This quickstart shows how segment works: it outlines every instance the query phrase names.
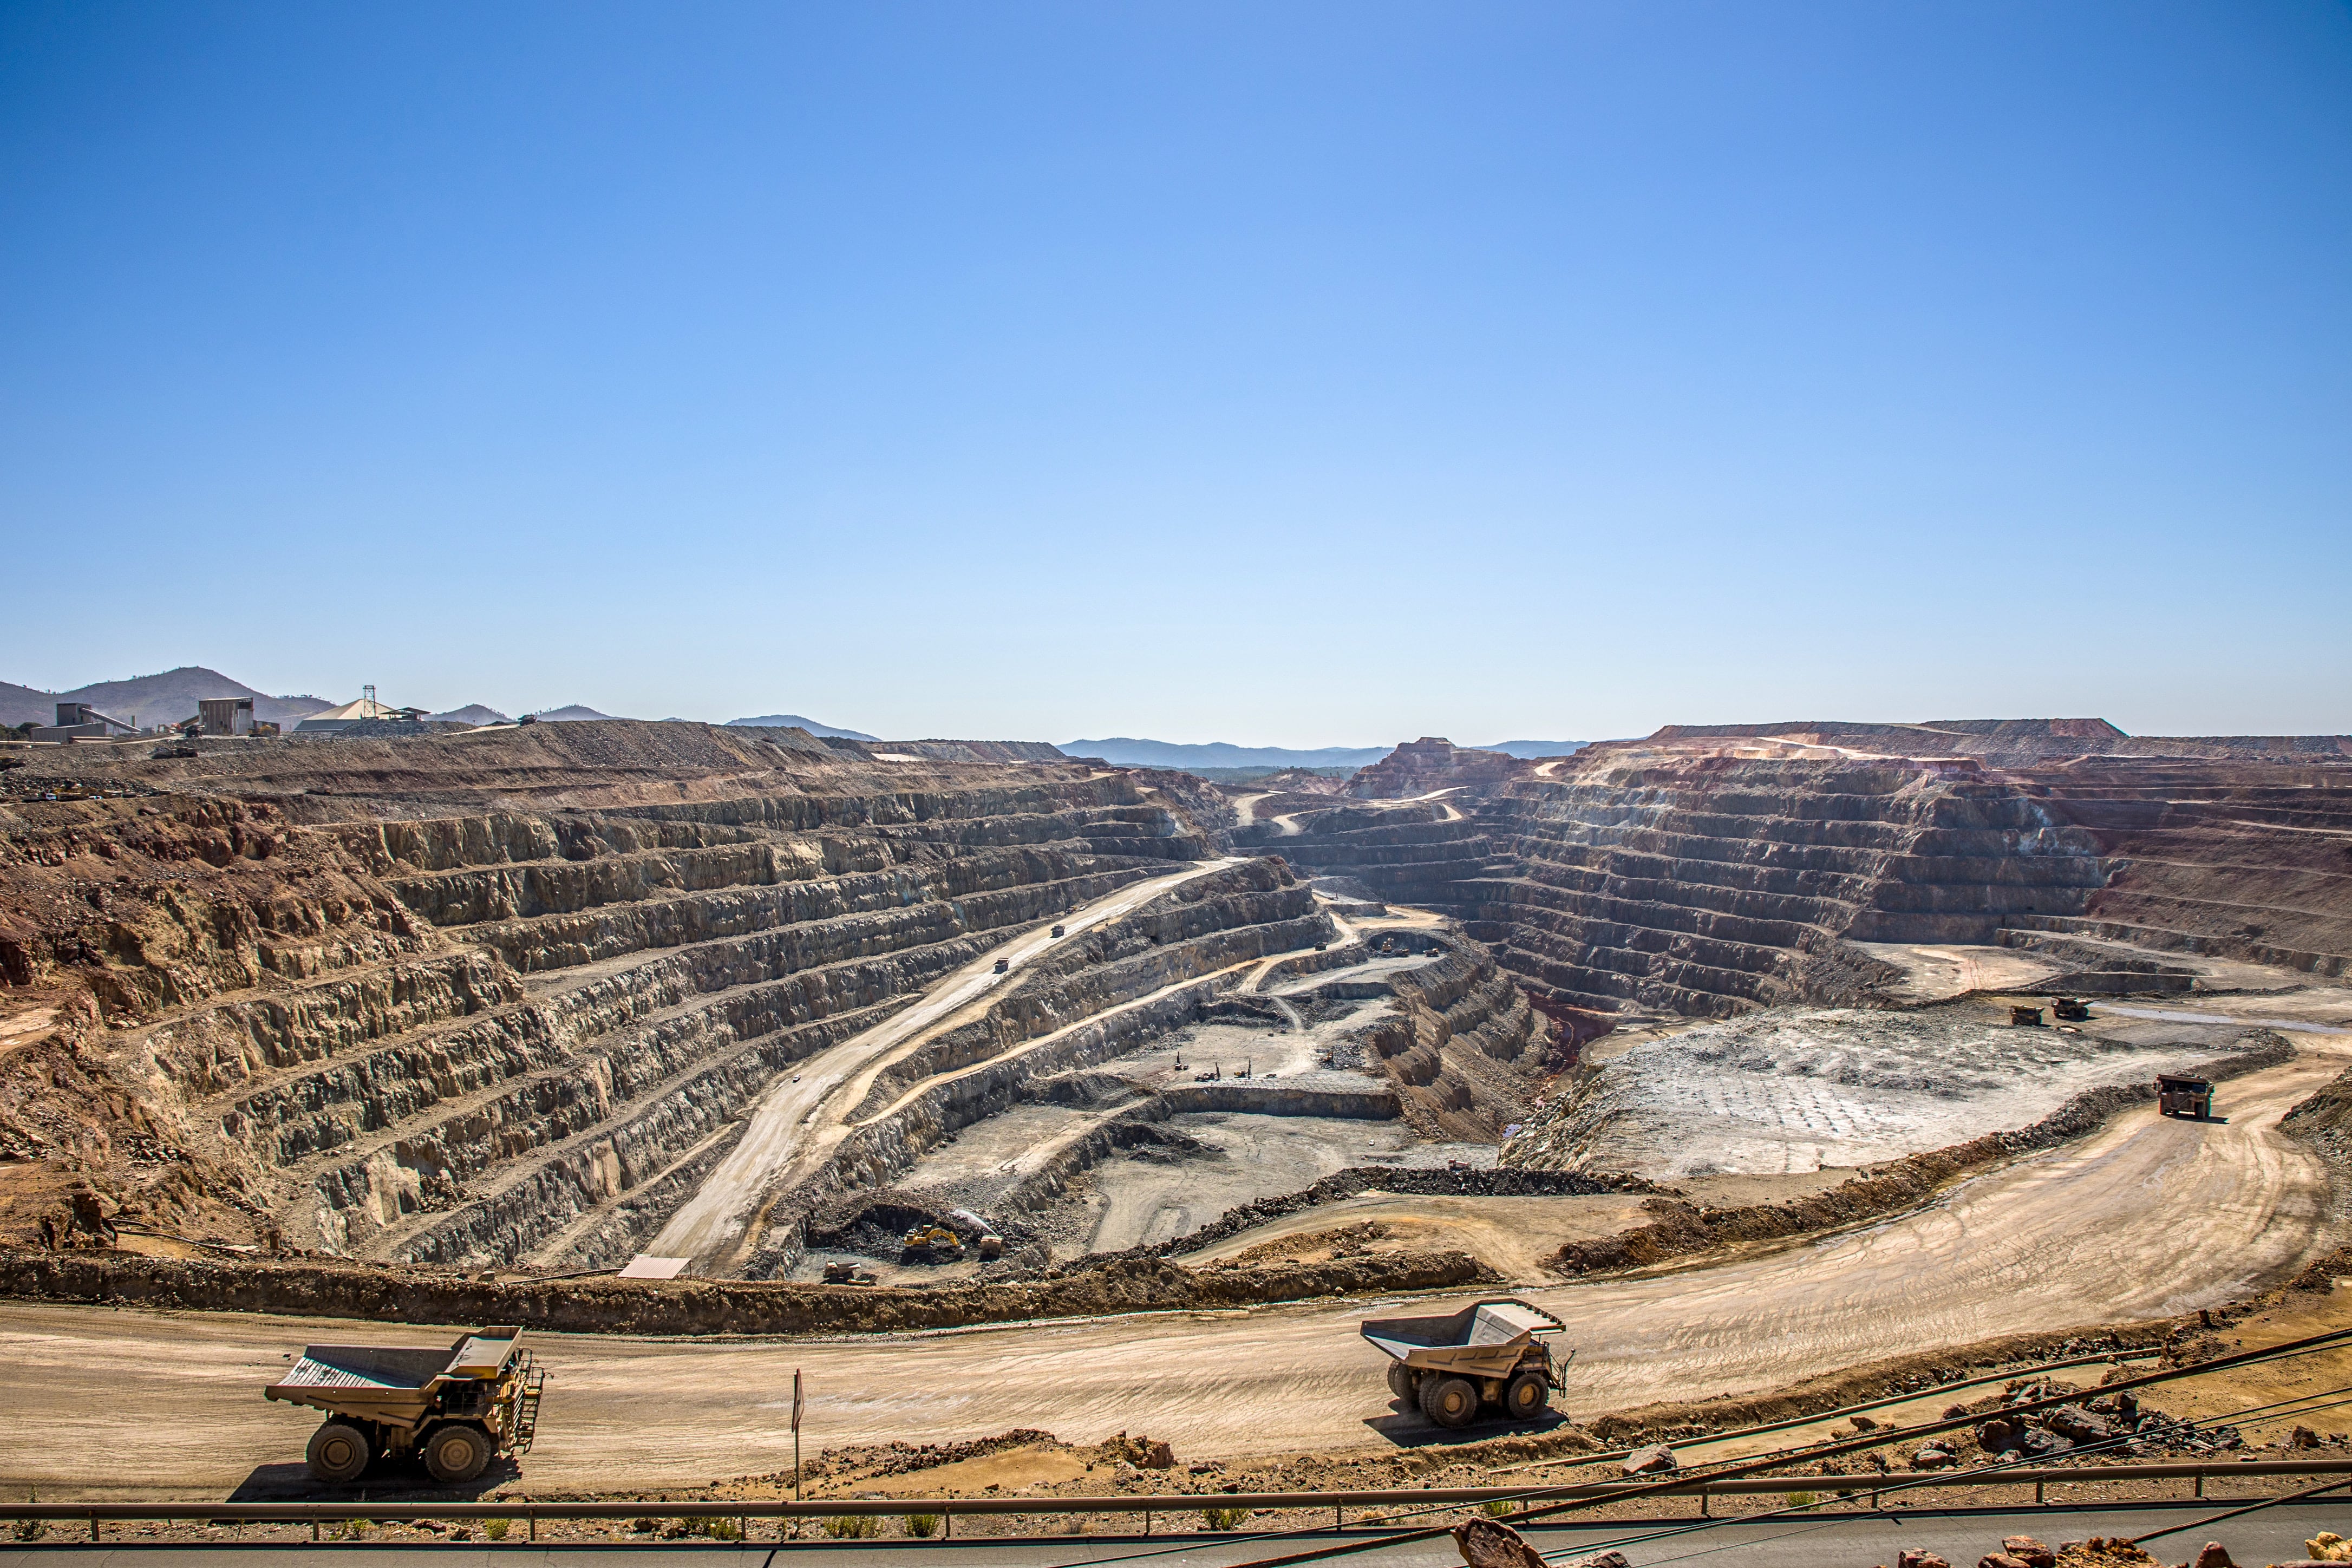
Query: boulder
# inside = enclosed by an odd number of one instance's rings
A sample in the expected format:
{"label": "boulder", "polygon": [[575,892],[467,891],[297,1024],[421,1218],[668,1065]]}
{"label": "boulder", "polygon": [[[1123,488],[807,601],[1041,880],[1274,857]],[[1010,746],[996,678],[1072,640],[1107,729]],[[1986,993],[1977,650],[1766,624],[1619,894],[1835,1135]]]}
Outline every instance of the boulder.
{"label": "boulder", "polygon": [[1921,1447],[1912,1455],[1912,1465],[1915,1469],[1932,1470],[1949,1467],[1957,1462],[1957,1456],[1951,1451],[1940,1446],[1931,1444]]}
{"label": "boulder", "polygon": [[2085,1408],[2095,1414],[2118,1418],[2128,1425],[2136,1422],[2138,1413],[2138,1405],[2136,1396],[2130,1391],[2119,1391],[2100,1395],[2085,1402]]}
{"label": "boulder", "polygon": [[2005,1552],[1996,1552],[1986,1554],[1978,1561],[1977,1568],[2028,1568],[2023,1561]]}
{"label": "boulder", "polygon": [[1856,1415],[1848,1418],[1852,1426],[1858,1432],[1868,1432],[1877,1430],[1881,1424],[1874,1419],[1868,1416]]}
{"label": "boulder", "polygon": [[1622,1462],[1622,1470],[1625,1475],[1661,1474],[1678,1470],[1678,1462],[1670,1447],[1661,1443],[1630,1453]]}
{"label": "boulder", "polygon": [[1898,1552],[1896,1568],[1951,1568],[1949,1562],[1939,1554],[1930,1551],[1905,1551]]}
{"label": "boulder", "polygon": [[1987,1454],[1998,1454],[2015,1447],[2018,1425],[2007,1419],[1998,1417],[1980,1424],[1975,1430],[1976,1440]]}
{"label": "boulder", "polygon": [[2208,1542],[2192,1561],[2191,1568],[2238,1568],[2224,1547],[2217,1542]]}
{"label": "boulder", "polygon": [[2034,1426],[2025,1426],[2017,1430],[2014,1439],[2014,1447],[2028,1459],[2046,1458],[2072,1451],[2075,1446],[2073,1441],[2065,1437]]}
{"label": "boulder", "polygon": [[2295,1448],[2315,1448],[2322,1446],[2324,1440],[2318,1433],[2307,1426],[2298,1426],[2293,1429],[2289,1443],[2290,1447]]}
{"label": "boulder", "polygon": [[2046,1413],[2039,1419],[2047,1429],[2074,1443],[2105,1442],[2123,1435],[2111,1421],[2079,1405],[2067,1405]]}
{"label": "boulder", "polygon": [[1459,1553],[1467,1568],[1548,1568],[1540,1555],[1511,1527],[1489,1519],[1475,1518],[1453,1529],[1452,1533]]}
{"label": "boulder", "polygon": [[2002,1539],[2001,1552],[2027,1564],[2029,1568],[2053,1568],[2057,1555],[2048,1545],[2029,1535],[2011,1535]]}

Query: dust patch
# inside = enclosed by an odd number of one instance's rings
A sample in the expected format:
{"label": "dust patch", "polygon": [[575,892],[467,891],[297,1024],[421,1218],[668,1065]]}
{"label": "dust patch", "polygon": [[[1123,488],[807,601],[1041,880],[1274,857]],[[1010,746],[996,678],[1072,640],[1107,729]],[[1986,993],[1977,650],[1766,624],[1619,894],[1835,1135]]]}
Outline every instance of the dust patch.
{"label": "dust patch", "polygon": [[1725,1174],[1776,1174],[1869,1165],[1947,1147],[2046,1117],[2072,1097],[2108,1085],[2141,1081],[2210,1051],[2210,1046],[2182,1042],[2151,1045],[2084,1029],[2011,1027],[1981,1007],[1911,1011],[1777,1007],[1636,1044],[1604,1063],[1563,1104],[1538,1113],[1503,1148],[1505,1165],[1628,1171],[1660,1180]]}

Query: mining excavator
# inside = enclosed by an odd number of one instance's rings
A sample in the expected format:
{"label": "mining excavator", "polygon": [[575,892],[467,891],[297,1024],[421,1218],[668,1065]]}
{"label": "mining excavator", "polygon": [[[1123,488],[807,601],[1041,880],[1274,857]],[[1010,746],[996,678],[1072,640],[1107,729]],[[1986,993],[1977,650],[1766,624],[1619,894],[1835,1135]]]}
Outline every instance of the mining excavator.
{"label": "mining excavator", "polygon": [[904,1239],[901,1261],[905,1263],[937,1263],[960,1261],[964,1255],[964,1244],[955,1232],[942,1226],[924,1225],[909,1229]]}

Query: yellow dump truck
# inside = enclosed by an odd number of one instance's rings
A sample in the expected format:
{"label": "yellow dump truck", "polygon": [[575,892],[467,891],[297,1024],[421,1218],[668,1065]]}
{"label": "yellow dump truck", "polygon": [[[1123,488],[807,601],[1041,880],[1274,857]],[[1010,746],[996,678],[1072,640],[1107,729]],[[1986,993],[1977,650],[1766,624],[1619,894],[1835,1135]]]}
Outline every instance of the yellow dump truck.
{"label": "yellow dump truck", "polygon": [[1446,1315],[1366,1320],[1360,1331],[1388,1358],[1387,1381],[1392,1394],[1441,1426],[1462,1427],[1476,1417],[1483,1405],[1497,1407],[1513,1419],[1525,1420],[1544,1411],[1552,1390],[1564,1388],[1561,1373],[1573,1355],[1557,1361],[1543,1337],[1565,1331],[1565,1324],[1552,1315],[1517,1299],[1489,1299]]}
{"label": "yellow dump truck", "polygon": [[311,1437],[305,1455],[311,1476],[320,1482],[339,1485],[356,1480],[374,1459],[421,1456],[427,1469],[439,1481],[455,1483],[478,1477],[499,1452],[519,1457],[531,1447],[545,1373],[520,1344],[522,1330],[511,1325],[487,1327],[444,1348],[339,1345],[309,1345],[283,1378],[263,1390],[267,1398],[325,1410],[329,1418]]}

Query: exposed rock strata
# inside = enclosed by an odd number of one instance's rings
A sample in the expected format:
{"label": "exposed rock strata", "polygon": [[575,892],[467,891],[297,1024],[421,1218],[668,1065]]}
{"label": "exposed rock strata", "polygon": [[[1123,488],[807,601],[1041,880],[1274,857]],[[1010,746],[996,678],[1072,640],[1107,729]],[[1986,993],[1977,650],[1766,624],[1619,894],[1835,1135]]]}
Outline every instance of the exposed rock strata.
{"label": "exposed rock strata", "polygon": [[[1916,742],[1916,753],[1857,754],[1852,726],[1727,727],[1593,746],[1571,758],[1445,771],[1462,753],[1423,741],[1360,776],[1366,786],[1421,794],[1441,777],[1462,783],[1440,800],[1381,799],[1237,829],[1233,838],[1394,900],[1457,915],[1544,1007],[1576,1028],[1632,1012],[1717,1016],[1774,1003],[1867,1001],[1893,973],[1851,943],[1992,943],[2051,933],[2142,950],[2085,973],[2083,990],[2177,989],[2147,955],[2168,952],[2250,960],[2335,977],[2352,966],[2352,771],[2317,744],[2179,742],[2180,760],[2133,754],[2103,723],[1868,727],[1878,742]],[[1990,768],[1970,749],[2021,764]]]}

